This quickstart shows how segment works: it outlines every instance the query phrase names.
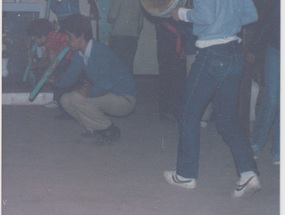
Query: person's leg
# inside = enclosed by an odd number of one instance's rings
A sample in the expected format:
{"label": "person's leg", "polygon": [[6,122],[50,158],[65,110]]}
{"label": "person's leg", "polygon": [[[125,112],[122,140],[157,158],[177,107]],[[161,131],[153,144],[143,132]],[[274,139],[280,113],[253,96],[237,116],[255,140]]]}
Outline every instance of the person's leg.
{"label": "person's leg", "polygon": [[[52,85],[53,95],[53,100],[57,105],[60,114],[54,118],[61,120],[62,119],[70,119],[71,117],[64,109],[61,104],[60,101],[61,98],[64,94],[72,91],[73,87],[69,87],[63,88]],[[70,64],[70,60],[63,60],[58,66],[55,71],[54,73],[56,79],[63,73],[67,70]]]}
{"label": "person's leg", "polygon": [[186,67],[186,58],[182,57],[177,52],[173,52],[173,58],[169,79],[170,77],[170,86],[169,84],[170,89],[169,96],[171,103],[170,105],[171,109],[171,113],[172,113],[177,117],[179,116],[178,115],[181,110],[181,106],[183,95],[185,88],[187,76]]}
{"label": "person's leg", "polygon": [[215,91],[221,77],[220,73],[213,71],[213,66],[208,62],[211,62],[213,57],[209,48],[199,50],[199,54],[196,56],[196,60],[192,67],[190,74],[187,79],[185,95],[184,96],[184,100],[182,104],[182,115],[180,116],[179,133],[179,141],[177,157],[176,172],[178,175],[186,178],[197,178],[198,176],[199,157],[200,149],[200,120],[209,100]]}
{"label": "person's leg", "polygon": [[207,127],[208,122],[209,122],[212,115],[212,105],[213,104],[209,103],[205,111],[202,116],[200,124],[202,128],[203,126],[203,128]]}
{"label": "person's leg", "polygon": [[82,96],[77,92],[73,91],[73,92],[62,95],[61,101],[62,105],[66,111],[78,121],[87,131],[102,130],[107,128],[112,125],[112,121],[104,114],[107,114],[117,116],[123,116],[129,114],[134,109],[135,105],[135,98],[126,96],[117,96],[110,93],[106,95],[100,97],[94,98],[86,98]]}
{"label": "person's leg", "polygon": [[164,119],[167,114],[171,112],[171,101],[169,98],[170,91],[169,84],[170,77],[169,76],[169,71],[171,67],[172,61],[172,53],[174,49],[175,45],[174,39],[170,33],[160,26],[157,30],[156,34],[157,40],[157,57],[159,73],[158,75],[159,79],[159,113],[160,119]]}
{"label": "person's leg", "polygon": [[[250,195],[257,191],[261,188],[259,180],[257,176],[258,172],[257,168],[250,145],[248,136],[241,124],[238,113],[239,103],[239,96],[243,62],[241,54],[241,46],[236,42],[223,45],[218,45],[217,48],[213,48],[216,54],[215,65],[219,65],[220,68],[227,67],[224,71],[225,75],[217,87],[217,90],[213,101],[215,121],[219,132],[230,147],[233,157],[237,172],[240,178],[234,191],[233,196],[234,198]],[[220,61],[222,56],[224,57],[224,61]]]}
{"label": "person's leg", "polygon": [[121,51],[124,53],[124,57],[126,60],[127,66],[129,67],[130,71],[132,74],[134,73],[133,66],[136,53],[138,44],[138,39],[140,38],[131,36],[126,36],[124,39],[124,49]]}
{"label": "person's leg", "polygon": [[[203,115],[202,116],[200,124],[203,128],[207,127],[207,125],[211,117],[212,113],[212,105],[213,104],[209,103]],[[195,62],[196,54],[191,54],[193,55],[187,55],[186,60],[186,65],[187,75],[189,75],[192,65]]]}
{"label": "person's leg", "polygon": [[73,91],[65,94],[61,97],[60,101],[62,105],[66,112],[70,114],[76,121],[88,131],[92,132],[95,130],[101,130],[105,129],[111,125],[112,123],[110,119],[108,119],[98,106],[90,104],[89,100],[81,95],[77,92]]}
{"label": "person's leg", "polygon": [[[256,158],[262,148],[266,143],[270,130],[272,127],[273,123],[276,118],[278,114],[280,103],[280,52],[272,47],[268,47],[266,54],[264,73],[264,96],[262,97],[260,105],[257,111],[256,122],[253,129],[252,138],[252,147],[254,151]],[[279,129],[277,128],[275,135],[279,136],[278,131]],[[275,141],[279,141],[276,138]],[[278,145],[279,143],[275,143]]]}
{"label": "person's leg", "polygon": [[191,54],[193,55],[187,55],[186,58],[186,65],[187,75],[189,75],[189,73],[194,62],[195,62],[196,54]]}
{"label": "person's leg", "polygon": [[271,146],[272,160],[274,165],[279,165],[280,163],[280,109],[278,109],[272,129],[272,142]]}
{"label": "person's leg", "polygon": [[176,52],[176,35],[163,28],[158,30],[157,35],[157,57],[159,68],[159,110],[160,118],[163,119],[167,118],[172,115],[172,116],[177,118],[178,110],[179,112],[183,91],[185,86],[186,80],[186,59],[180,57],[180,54]]}
{"label": "person's leg", "polygon": [[239,175],[243,172],[249,171],[253,171],[257,173],[257,168],[255,163],[250,145],[249,138],[243,127],[240,122],[238,113],[239,103],[239,96],[240,82],[241,74],[233,74],[228,76],[219,86],[216,95],[215,99],[213,100],[214,116],[214,120],[216,123],[218,131],[221,134],[225,141],[230,147],[234,160],[238,175]]}
{"label": "person's leg", "polygon": [[53,88],[53,99],[56,103],[58,105],[58,109],[61,114],[67,114],[62,106],[60,102],[61,97],[65,94],[69,92],[71,92],[72,88],[71,87],[69,88],[60,88],[55,86],[51,87]]}
{"label": "person's leg", "polygon": [[[217,86],[217,90],[213,100],[214,118],[219,133],[221,134],[225,141],[230,147],[238,173],[239,174],[246,171],[253,171],[257,172],[256,164],[253,158],[248,136],[242,126],[239,119],[239,95],[243,64],[243,59],[242,59],[240,46],[237,42],[233,42],[226,45],[220,45],[213,49],[216,54],[216,60],[217,62],[221,61],[219,67],[224,67],[228,68],[224,72],[224,77]],[[223,58],[224,62],[220,60]]]}

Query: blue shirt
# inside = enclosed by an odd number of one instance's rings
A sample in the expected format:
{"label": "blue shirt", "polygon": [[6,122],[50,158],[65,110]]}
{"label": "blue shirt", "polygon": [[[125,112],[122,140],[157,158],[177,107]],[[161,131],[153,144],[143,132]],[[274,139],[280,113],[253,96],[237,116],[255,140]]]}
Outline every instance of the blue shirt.
{"label": "blue shirt", "polygon": [[257,21],[258,17],[257,11],[255,6],[251,0],[193,0],[194,9],[185,9],[179,10],[179,17],[184,21],[193,23],[193,34],[197,36],[199,40],[208,40],[225,38],[234,36],[240,31],[242,26],[253,22]]}
{"label": "blue shirt", "polygon": [[97,97],[102,96],[108,93],[113,93],[117,95],[126,96],[136,96],[136,87],[135,82],[133,78],[126,65],[124,65],[112,51],[105,45],[100,43],[93,39],[91,43],[89,42],[88,44],[92,44],[90,55],[88,54],[87,64],[85,65],[83,56],[78,51],[73,54],[70,65],[66,72],[61,74],[61,75],[55,84],[60,87],[69,87],[76,83],[80,75],[83,70],[85,71],[88,79],[93,85],[87,96],[90,97]]}

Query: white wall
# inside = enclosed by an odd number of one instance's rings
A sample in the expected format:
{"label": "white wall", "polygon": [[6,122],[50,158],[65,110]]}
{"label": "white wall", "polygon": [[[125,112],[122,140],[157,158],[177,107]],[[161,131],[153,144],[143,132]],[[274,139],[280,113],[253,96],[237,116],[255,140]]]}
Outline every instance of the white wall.
{"label": "white wall", "polygon": [[[134,64],[134,73],[137,74],[150,75],[154,74],[158,74],[158,67],[156,55],[156,44],[155,31],[154,27],[149,21],[145,19],[144,22],[144,27],[142,31],[141,36],[139,40],[139,44]],[[89,5],[87,1],[88,0],[80,0],[80,10],[83,15],[88,15],[89,11]],[[46,1],[47,0],[22,0],[22,3],[41,3],[44,11],[45,11]],[[56,17],[51,11],[50,20],[52,21],[56,19]],[[6,2],[12,3],[15,1],[13,0],[3,0],[4,4]]]}

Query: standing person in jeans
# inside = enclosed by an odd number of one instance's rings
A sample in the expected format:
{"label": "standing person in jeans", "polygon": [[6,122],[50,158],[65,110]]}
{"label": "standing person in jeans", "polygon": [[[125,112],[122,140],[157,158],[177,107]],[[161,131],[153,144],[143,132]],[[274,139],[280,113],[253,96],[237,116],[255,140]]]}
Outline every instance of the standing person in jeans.
{"label": "standing person in jeans", "polygon": [[110,33],[109,44],[110,47],[113,51],[122,61],[122,62],[126,64],[133,74],[133,66],[135,55],[137,50],[138,42],[139,37],[143,27],[143,16],[139,0],[113,0],[110,7],[108,17],[108,22],[110,22],[112,26],[112,29]]}
{"label": "standing person in jeans", "polygon": [[199,37],[196,43],[198,50],[195,62],[192,67],[190,75],[187,81],[181,118],[179,125],[179,140],[176,170],[164,172],[164,178],[168,183],[189,189],[195,188],[198,176],[200,143],[200,119],[210,99],[214,94],[213,105],[216,125],[218,130],[230,148],[233,156],[239,178],[232,197],[240,197],[252,194],[261,188],[259,180],[257,176],[258,172],[257,168],[250,145],[248,136],[241,125],[238,115],[238,109],[239,91],[242,74],[243,62],[242,52],[240,43],[241,39],[237,36],[242,26],[257,21],[258,15],[255,6],[251,0],[194,0],[194,5],[193,9],[180,8],[173,10],[173,19],[193,23],[194,27],[193,34]]}
{"label": "standing person in jeans", "polygon": [[87,81],[86,86],[63,95],[60,101],[64,109],[81,125],[88,131],[81,136],[94,140],[98,144],[110,143],[116,140],[120,137],[120,130],[107,115],[118,116],[124,116],[130,114],[134,109],[136,101],[136,87],[133,78],[128,69],[106,45],[100,43],[92,38],[92,32],[90,19],[81,15],[74,15],[66,19],[64,28],[69,38],[68,42],[74,53],[72,57],[71,64],[67,71],[58,78],[55,83],[57,86],[66,87],[73,85],[79,79],[82,69],[85,72]]}
{"label": "standing person in jeans", "polygon": [[274,165],[280,165],[280,0],[273,0],[264,5],[267,8],[265,22],[262,26],[256,33],[252,44],[248,54],[247,53],[247,58],[250,63],[254,62],[256,57],[263,47],[266,46],[265,63],[263,74],[264,78],[264,84],[263,93],[261,98],[260,105],[257,110],[256,122],[252,134],[252,147],[256,160],[258,157],[260,152],[265,145],[271,129],[272,131],[272,143],[271,145],[272,161]]}

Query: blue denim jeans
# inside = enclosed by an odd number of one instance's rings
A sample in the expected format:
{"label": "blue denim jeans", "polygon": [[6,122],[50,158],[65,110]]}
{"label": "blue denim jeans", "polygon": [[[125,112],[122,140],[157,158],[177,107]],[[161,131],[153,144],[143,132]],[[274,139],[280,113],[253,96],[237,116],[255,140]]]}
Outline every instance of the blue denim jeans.
{"label": "blue denim jeans", "polygon": [[280,157],[280,51],[275,48],[269,45],[266,52],[265,62],[264,75],[264,93],[259,107],[257,111],[256,122],[252,135],[252,147],[255,152],[259,152],[266,143],[270,130],[272,128],[272,144],[271,151],[273,156]]}
{"label": "blue denim jeans", "polygon": [[218,130],[230,148],[232,153],[238,174],[247,171],[253,171],[257,172],[256,164],[253,158],[252,150],[249,141],[249,139],[239,120],[238,112],[239,96],[239,92],[242,73],[243,63],[240,44],[235,41],[225,44],[212,46],[198,50],[197,56],[187,80],[187,84],[184,99],[182,106],[182,114],[179,123],[179,140],[176,170],[177,174],[187,178],[197,178],[199,165],[200,139],[200,119],[204,111],[210,100],[212,101],[213,107],[214,120]]}

